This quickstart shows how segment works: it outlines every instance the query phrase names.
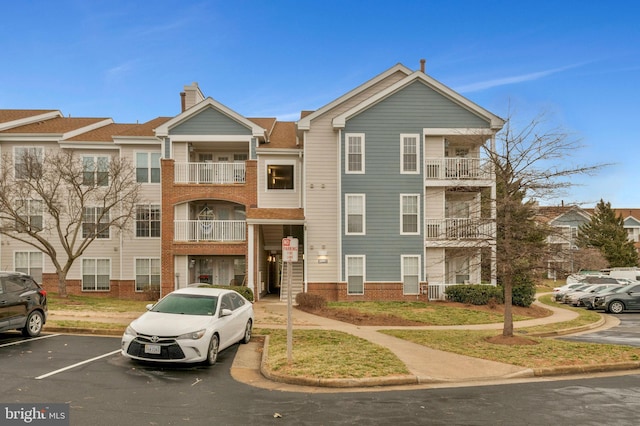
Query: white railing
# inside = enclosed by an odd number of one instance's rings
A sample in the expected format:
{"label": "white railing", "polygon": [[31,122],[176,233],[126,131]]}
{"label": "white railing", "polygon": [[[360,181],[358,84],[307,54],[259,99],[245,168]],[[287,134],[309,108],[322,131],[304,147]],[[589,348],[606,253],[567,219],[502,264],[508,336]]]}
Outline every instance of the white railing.
{"label": "white railing", "polygon": [[246,221],[242,220],[174,220],[174,241],[210,241],[221,242],[242,241],[246,241]]}
{"label": "white railing", "polygon": [[489,179],[491,178],[489,161],[485,159],[475,158],[449,157],[444,158],[425,158],[425,179],[453,180],[478,179]]}
{"label": "white railing", "polygon": [[217,163],[211,162],[194,163],[175,163],[175,174],[174,178],[176,183],[214,184],[228,184],[245,183],[245,162],[221,162]]}
{"label": "white railing", "polygon": [[495,225],[494,221],[487,219],[459,218],[449,218],[445,219],[425,219],[425,239],[450,240],[461,240],[478,239],[483,240],[495,238]]}
{"label": "white railing", "polygon": [[[445,292],[447,288],[451,286],[462,285],[466,285],[468,284],[452,283],[428,283],[428,300],[446,300],[446,294]],[[487,285],[492,285],[490,284],[484,284]]]}

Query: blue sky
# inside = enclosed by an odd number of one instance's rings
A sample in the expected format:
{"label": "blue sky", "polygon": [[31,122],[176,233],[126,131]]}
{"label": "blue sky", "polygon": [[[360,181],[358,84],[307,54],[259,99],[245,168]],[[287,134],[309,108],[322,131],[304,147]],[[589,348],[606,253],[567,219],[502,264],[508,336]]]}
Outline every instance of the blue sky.
{"label": "blue sky", "polygon": [[497,115],[526,121],[544,111],[550,118],[549,126],[561,126],[584,146],[566,161],[576,164],[612,163],[595,176],[578,180],[579,185],[544,204],[577,202],[592,208],[601,197],[616,207],[640,207],[639,173],[640,155],[640,28],[640,6],[633,1],[433,1],[326,0],[318,1],[168,1],[39,0],[3,2],[0,47],[4,59],[0,71],[0,109],[60,109],[66,116],[111,117],[118,122],[143,122],[158,116],[174,116],[180,112],[180,93],[185,85],[196,81],[204,93],[247,117],[275,116],[282,120],[296,120],[301,110],[315,110],[397,63],[419,70],[419,59],[426,58],[428,74]]}

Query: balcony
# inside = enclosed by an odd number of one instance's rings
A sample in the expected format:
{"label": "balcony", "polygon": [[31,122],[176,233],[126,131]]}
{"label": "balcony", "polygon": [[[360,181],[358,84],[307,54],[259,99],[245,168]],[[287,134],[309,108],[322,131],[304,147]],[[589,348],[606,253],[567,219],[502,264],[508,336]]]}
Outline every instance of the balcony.
{"label": "balcony", "polygon": [[246,221],[242,220],[174,220],[174,241],[199,242],[242,242],[246,240]]}
{"label": "balcony", "polygon": [[246,168],[244,162],[191,162],[187,163],[175,163],[174,183],[195,184],[244,184],[246,181]]}
{"label": "balcony", "polygon": [[465,180],[491,180],[491,170],[490,163],[487,159],[473,158],[449,157],[443,158],[425,158],[425,178],[427,181],[440,180],[452,180],[456,181]]}
{"label": "balcony", "polygon": [[489,219],[469,218],[447,218],[445,219],[425,219],[425,239],[430,240],[491,240],[495,239],[495,222]]}

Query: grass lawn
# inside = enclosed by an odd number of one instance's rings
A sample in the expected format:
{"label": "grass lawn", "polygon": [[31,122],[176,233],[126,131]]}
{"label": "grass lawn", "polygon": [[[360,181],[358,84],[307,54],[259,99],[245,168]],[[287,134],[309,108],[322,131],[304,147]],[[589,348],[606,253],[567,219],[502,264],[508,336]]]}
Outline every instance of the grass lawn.
{"label": "grass lawn", "polygon": [[255,334],[269,335],[270,339],[268,351],[268,366],[272,371],[298,377],[329,378],[361,378],[395,376],[410,374],[404,364],[389,350],[365,340],[346,333],[328,330],[293,330],[292,364],[288,365],[287,356],[286,330],[276,329],[256,329]]}
{"label": "grass lawn", "polygon": [[[579,308],[572,308],[552,302],[549,296],[541,296],[540,302],[579,312],[578,318],[568,322],[521,329],[516,329],[515,333],[536,341],[534,345],[503,345],[487,342],[487,338],[500,334],[502,330],[482,331],[456,330],[386,330],[385,333],[436,349],[532,368],[578,365],[597,365],[640,360],[640,348],[620,346],[570,342],[533,336],[537,333],[544,333],[586,325],[598,321],[599,313]],[[340,332],[324,330],[294,330],[293,363],[289,365],[286,358],[286,331],[281,329],[256,328],[254,334],[268,334],[270,338],[268,366],[272,371],[300,377],[325,378],[359,378],[392,376],[408,374],[406,367],[388,350],[365,340]],[[441,304],[381,303],[357,303],[357,309],[372,315],[387,314],[438,325],[473,324],[504,321],[501,314],[483,311],[474,312],[470,309],[448,307]],[[49,306],[50,310],[113,312],[144,312],[147,302],[131,301],[88,296],[69,296],[66,300],[49,293]],[[122,329],[123,325],[76,321],[58,321],[50,321],[57,326]],[[355,309],[354,305],[332,304],[332,309]]]}

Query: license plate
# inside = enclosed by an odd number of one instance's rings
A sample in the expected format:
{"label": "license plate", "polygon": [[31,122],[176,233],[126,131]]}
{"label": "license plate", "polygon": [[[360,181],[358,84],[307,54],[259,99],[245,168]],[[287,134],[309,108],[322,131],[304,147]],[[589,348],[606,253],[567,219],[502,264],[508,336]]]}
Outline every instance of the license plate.
{"label": "license plate", "polygon": [[160,354],[161,352],[161,346],[159,345],[154,345],[146,344],[145,347],[145,353],[152,354]]}

